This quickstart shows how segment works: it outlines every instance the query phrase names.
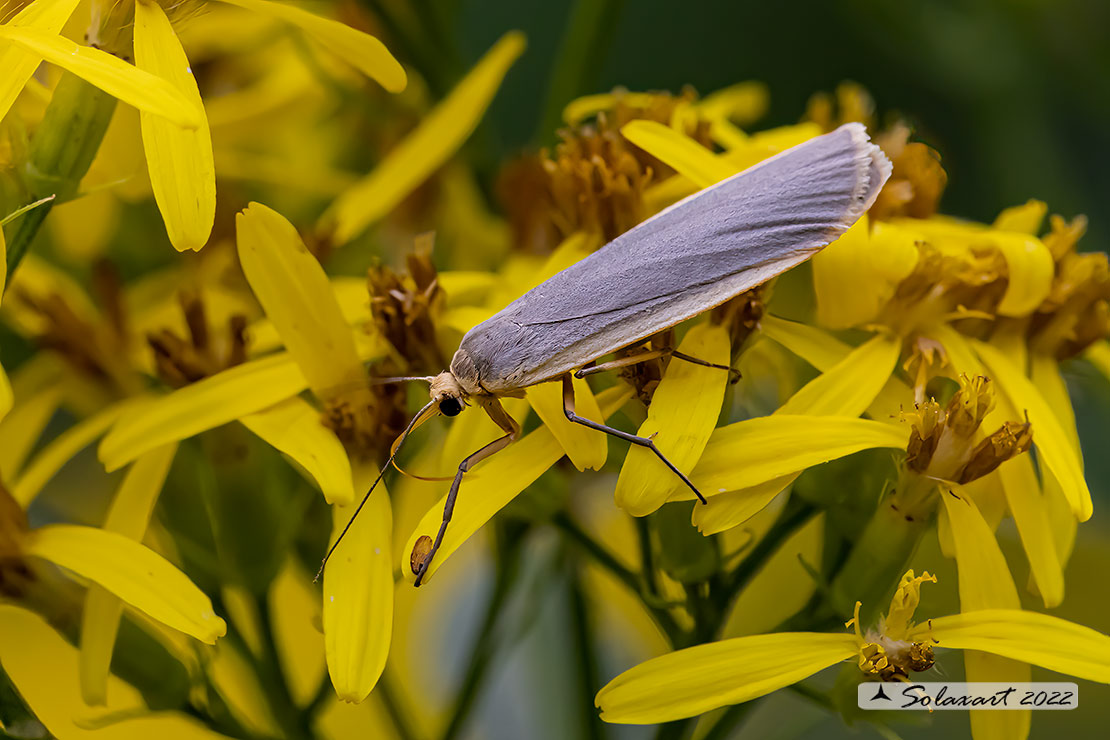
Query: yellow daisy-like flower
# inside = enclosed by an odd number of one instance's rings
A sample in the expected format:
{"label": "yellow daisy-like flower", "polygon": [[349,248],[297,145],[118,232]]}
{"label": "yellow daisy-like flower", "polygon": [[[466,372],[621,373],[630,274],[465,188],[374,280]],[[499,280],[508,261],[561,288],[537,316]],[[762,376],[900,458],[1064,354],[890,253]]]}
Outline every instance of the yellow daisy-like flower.
{"label": "yellow daisy-like flower", "polygon": [[[77,6],[77,0],[34,0],[0,29],[0,60],[8,73],[0,84],[0,119],[8,113],[17,95],[43,59],[57,65],[105,92],[140,109],[143,142],[154,196],[173,246],[180,251],[201,249],[212,231],[216,201],[215,170],[210,133],[201,98],[189,62],[167,14],[179,10],[179,4],[164,8],[153,0],[121,2],[95,1],[88,36],[95,46],[80,46],[58,34]],[[342,24],[307,12],[299,8],[267,0],[226,0],[226,2],[273,18],[296,27],[330,51],[395,93],[407,84],[404,70],[376,38]],[[126,56],[132,47],[136,65],[132,66],[112,54]],[[66,94],[81,94],[64,80],[60,85]],[[51,124],[40,128],[37,137],[48,137]],[[75,181],[63,195],[70,197],[77,186]]]}
{"label": "yellow daisy-like flower", "polygon": [[978,651],[1103,683],[1110,683],[1110,637],[1090,629],[1052,616],[1015,609],[986,609],[913,623],[922,582],[936,580],[927,573],[917,577],[908,570],[897,590],[886,615],[874,629],[863,630],[857,601],[856,616],[846,624],[855,629],[852,634],[782,633],[748,636],[686,648],[640,664],[619,675],[597,693],[596,703],[605,722],[651,724],[699,715],[719,707],[749,701],[798,682],[826,668],[854,657],[865,675],[888,680],[931,668],[935,651],[949,649]]}

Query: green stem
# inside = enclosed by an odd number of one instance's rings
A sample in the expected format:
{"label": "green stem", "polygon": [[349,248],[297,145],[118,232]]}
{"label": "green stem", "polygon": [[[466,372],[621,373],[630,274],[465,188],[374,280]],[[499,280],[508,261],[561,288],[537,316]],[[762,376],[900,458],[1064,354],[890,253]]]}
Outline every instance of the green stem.
{"label": "green stem", "polygon": [[673,646],[681,645],[685,640],[685,632],[665,608],[656,603],[643,589],[644,582],[643,578],[624,566],[607,550],[581,529],[577,525],[565,512],[559,512],[551,519],[552,523],[567,535],[599,564],[623,583],[634,593],[640,596],[646,608],[666,635]]}
{"label": "green stem", "polygon": [[449,723],[443,735],[443,740],[454,740],[462,731],[478,696],[486,674],[497,648],[496,629],[500,616],[517,576],[519,541],[515,541],[497,556],[497,573],[494,586],[479,633],[475,641],[466,673]]}
{"label": "green stem", "polygon": [[594,707],[594,699],[600,687],[600,670],[597,659],[598,655],[598,646],[592,629],[588,603],[582,586],[580,569],[577,563],[572,563],[569,590],[569,601],[572,631],[576,646],[576,665],[579,676],[579,705],[582,709],[579,737],[595,740],[602,740],[606,735],[606,729]]}
{"label": "green stem", "polygon": [[787,538],[800,528],[816,514],[816,508],[794,496],[790,501],[784,512],[767,533],[752,549],[748,556],[742,561],[728,578],[720,592],[722,596],[718,605],[719,613],[727,614],[729,607]]}
{"label": "green stem", "polygon": [[55,195],[56,199],[29,211],[16,221],[15,232],[8,245],[7,264],[9,279],[28,250],[53,205],[73,197],[99,149],[115,108],[116,99],[72,74],[64,73],[58,83],[42,120],[35,132],[24,174],[30,196],[29,202]]}
{"label": "green stem", "polygon": [[375,693],[380,699],[390,717],[398,738],[402,740],[411,740],[417,736],[410,725],[399,702],[388,669],[375,688]]}

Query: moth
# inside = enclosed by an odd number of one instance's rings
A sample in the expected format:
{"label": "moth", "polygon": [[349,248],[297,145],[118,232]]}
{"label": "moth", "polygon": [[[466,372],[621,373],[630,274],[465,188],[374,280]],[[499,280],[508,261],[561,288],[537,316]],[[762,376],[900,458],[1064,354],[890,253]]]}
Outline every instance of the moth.
{"label": "moth", "polygon": [[[379,475],[352,517],[352,523],[410,431],[432,415],[456,416],[470,403],[479,406],[505,434],[462,460],[451,483],[437,537],[420,537],[410,559],[418,587],[447,531],[463,476],[475,465],[513,443],[521,429],[501,405],[499,398],[521,396],[525,387],[561,379],[566,419],[650,450],[704,502],[704,497],[650,440],[576,415],[572,379],[660,356],[657,350],[594,366],[599,358],[639,342],[720,304],[801,263],[838,238],[869,209],[891,173],[891,163],[858,122],[849,124],[793,147],[678,202],[631,229],[586,258],[549,278],[464,335],[448,369],[433,377],[386,379],[428,381],[431,399],[409,423]],[[326,554],[320,573],[350,526],[349,522]],[[702,361],[670,351],[676,359],[710,365]]]}

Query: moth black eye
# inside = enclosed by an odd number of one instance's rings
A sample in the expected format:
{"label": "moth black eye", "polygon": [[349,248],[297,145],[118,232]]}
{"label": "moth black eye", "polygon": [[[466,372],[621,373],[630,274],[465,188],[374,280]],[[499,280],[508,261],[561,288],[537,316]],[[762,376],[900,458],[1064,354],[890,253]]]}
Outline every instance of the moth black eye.
{"label": "moth black eye", "polygon": [[439,411],[446,416],[452,417],[457,415],[463,410],[463,405],[459,399],[452,397],[447,397],[439,403]]}

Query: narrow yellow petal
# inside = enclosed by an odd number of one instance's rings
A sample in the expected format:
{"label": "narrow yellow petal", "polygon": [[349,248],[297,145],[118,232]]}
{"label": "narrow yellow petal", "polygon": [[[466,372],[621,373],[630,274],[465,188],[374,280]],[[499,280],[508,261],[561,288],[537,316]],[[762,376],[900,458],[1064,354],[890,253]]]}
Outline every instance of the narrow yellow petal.
{"label": "narrow yellow petal", "polygon": [[308,573],[296,563],[296,557],[290,557],[270,586],[269,594],[270,614],[278,656],[294,702],[299,706],[307,706],[317,691],[326,671],[324,643],[318,627],[321,622],[321,607],[320,594]]}
{"label": "narrow yellow petal", "polygon": [[802,680],[855,654],[858,648],[854,634],[776,633],[735,638],[679,650],[642,663],[622,673],[600,690],[595,700],[604,721],[631,724],[652,724],[699,715],[716,708],[748,701]]}
{"label": "narrow yellow petal", "polygon": [[[969,682],[995,682],[1011,684],[1026,683],[1032,680],[1031,668],[1028,664],[990,653],[974,650],[964,650],[965,680]],[[1028,737],[1031,721],[1031,709],[1017,709],[1008,711],[969,710],[972,739],[977,740],[1023,740]]]}
{"label": "narrow yellow petal", "polygon": [[744,81],[715,91],[692,105],[700,116],[709,119],[722,119],[735,122],[742,126],[758,120],[766,112],[769,102],[769,93],[765,83],[754,81]]}
{"label": "narrow yellow petal", "polygon": [[362,179],[335,201],[322,218],[321,227],[326,231],[331,230],[335,241],[341,244],[349,241],[391,210],[406,196],[445,162],[472,133],[494,96],[510,66],[523,51],[525,46],[524,36],[518,32],[511,32],[503,36],[441,103],[366,177]]}
{"label": "narrow yellow petal", "polygon": [[[13,405],[14,398],[9,378],[0,364],[0,421],[4,418]],[[0,259],[4,256],[0,254]]]}
{"label": "narrow yellow petal", "polygon": [[404,69],[377,38],[339,22],[321,17],[294,6],[266,0],[220,0],[261,14],[272,16],[297,27],[314,38],[323,47],[380,84],[389,92],[400,92],[406,87],[407,79]]}
{"label": "narrow yellow petal", "polygon": [[1023,548],[1029,561],[1032,576],[1046,608],[1054,608],[1062,602],[1065,588],[1063,571],[1055,541],[1048,499],[1050,492],[1042,492],[1030,455],[1021,455],[1003,464],[997,471],[1009,510],[1017,527]]}
{"label": "narrow yellow petal", "polygon": [[273,406],[240,418],[240,422],[263,440],[289,457],[304,469],[316,482],[328,503],[344,505],[350,504],[354,497],[350,462],[342,444],[332,431],[321,423],[319,410],[300,397],[295,396]]}
{"label": "narrow yellow petal", "polygon": [[918,235],[908,229],[883,222],[870,224],[865,215],[836,240],[813,258],[813,277],[820,323],[831,328],[839,329],[863,325],[878,318],[883,307],[894,294],[896,287],[916,266],[919,254],[915,244]]}
{"label": "narrow yellow petal", "polygon": [[[588,469],[599,470],[605,463],[608,450],[607,438],[604,433],[571,422],[565,417],[561,380],[530,386],[526,392],[526,398],[542,421],[552,433],[574,466],[580,471]],[[600,422],[602,418],[597,402],[587,382],[583,379],[573,378],[576,408],[576,414],[592,421]]]}
{"label": "narrow yellow petal", "polygon": [[[702,454],[717,423],[729,377],[729,372],[672,358],[653,396],[647,417],[637,432],[639,436],[652,438],[661,452],[683,473],[689,474]],[[649,450],[636,446],[630,446],[615,488],[616,504],[634,516],[646,516],[662,506],[677,488],[689,489]],[[690,328],[677,350],[687,355],[719,365],[728,365],[730,361],[730,341],[725,328],[709,323],[703,323]]]}
{"label": "narrow yellow petal", "polygon": [[[80,667],[81,689],[85,703],[91,705],[106,705],[109,669],[123,605],[118,598],[96,584],[90,584],[82,613]],[[157,448],[137,459],[127,472],[114,498],[104,526],[106,530],[118,533],[133,540],[140,540],[145,532],[155,503],[164,483],[177,448],[175,443]]]}
{"label": "narrow yellow petal", "polygon": [[1006,609],[993,609],[965,613],[933,619],[929,624],[918,624],[912,639],[927,639],[931,636],[939,641],[938,647],[989,652],[1043,667],[1058,672],[1101,683],[1110,683],[1110,637],[1089,628],[1052,616],[1036,612]]}
{"label": "narrow yellow petal", "polygon": [[60,390],[56,386],[40,390],[12,407],[10,414],[0,419],[0,479],[11,481],[15,479],[25,460],[60,404],[61,396]]}
{"label": "narrow yellow petal", "polygon": [[122,101],[149,113],[164,117],[178,126],[193,129],[200,127],[203,113],[194,103],[171,83],[135,67],[108,53],[92,47],[81,46],[60,35],[35,29],[1,25],[0,30],[0,44],[10,43],[74,74]]}
{"label": "narrow yellow petal", "polygon": [[803,323],[786,320],[767,314],[760,320],[760,327],[763,334],[777,342],[822,372],[830,369],[842,361],[851,351],[851,347],[823,330]]}
{"label": "narrow yellow petal", "polygon": [[[505,450],[481,463],[465,476],[459,490],[456,507],[438,552],[429,565],[422,582],[427,583],[440,567],[462,544],[514,498],[561,458],[563,450],[548,427],[544,426],[531,432]],[[446,500],[445,494],[425,514],[407,542],[402,556],[402,573],[410,582],[415,580],[408,555],[412,552],[418,538],[425,535],[434,538],[439,529]],[[597,395],[602,416],[609,417],[629,399],[630,392],[623,388],[611,388]]]}
{"label": "narrow yellow petal", "polygon": [[253,291],[316,395],[323,400],[329,399],[338,389],[349,388],[365,378],[365,372],[357,354],[352,331],[345,321],[327,277],[318,260],[308,251],[293,225],[275,211],[259,203],[253,203],[236,217],[238,250],[241,266]]}
{"label": "narrow yellow petal", "polygon": [[306,387],[306,381],[299,367],[287,353],[281,353],[233,367],[166,395],[134,407],[123,413],[98,448],[98,456],[109,471],[117,469],[145,452],[169,442],[182,440],[268,407],[296,395]]}
{"label": "narrow yellow petal", "polygon": [[645,151],[672,167],[701,189],[734,175],[741,170],[729,162],[717,156],[694,140],[671,128],[655,121],[638,120],[625,124],[621,129],[621,135]]}
{"label": "narrow yellow petal", "polygon": [[1056,477],[1080,522],[1089,519],[1093,511],[1090,493],[1083,474],[1081,462],[1067,434],[1061,426],[1054,412],[1035,385],[1000,351],[987,343],[972,340],[972,345],[982,361],[987,365],[990,374],[1016,409],[1026,412],[1034,430],[1034,443],[1044,463]]}
{"label": "narrow yellow petal", "polygon": [[[328,671],[338,696],[345,701],[360,702],[371,692],[383,671],[391,642],[394,590],[392,552],[392,516],[388,492],[379,484],[328,563],[324,576],[323,591],[323,620]],[[333,538],[341,532],[354,512],[356,506],[334,506],[333,511]],[[369,485],[376,469],[359,472],[360,490]]]}
{"label": "narrow yellow petal", "polygon": [[6,243],[2,228],[0,229],[0,302],[2,300],[6,286],[7,270],[7,262]]}
{"label": "narrow yellow petal", "polygon": [[888,423],[844,417],[827,417],[775,415],[743,421],[716,429],[691,476],[692,481],[704,495],[709,496],[754,486],[835,459],[866,449],[887,447],[904,449],[907,443],[908,431]]}
{"label": "narrow yellow petal", "polygon": [[201,249],[208,240],[214,221],[216,198],[215,172],[211,138],[199,91],[183,49],[164,12],[158,4],[150,0],[138,0],[135,5],[134,50],[137,67],[169,82],[189,100],[199,113],[199,125],[193,129],[183,129],[158,116],[145,112],[141,113],[142,138],[155,199],[163,218],[171,244],[179,251]]}
{"label": "narrow yellow petal", "polygon": [[113,724],[110,729],[89,729],[80,713],[81,697],[79,687],[77,650],[41,617],[30,611],[11,605],[0,605],[0,663],[32,713],[45,727],[50,736],[70,740],[95,740],[100,737],[115,740],[226,740],[226,736],[210,731],[198,721],[179,712],[149,713],[139,691],[115,675],[110,678],[109,693],[112,698],[109,710],[138,716]]}
{"label": "narrow yellow petal", "polygon": [[1026,316],[1038,307],[1048,297],[1055,271],[1055,263],[1049,250],[1039,239],[1025,234],[1006,232],[992,232],[992,241],[1002,253],[1007,263],[1009,280],[1006,291],[997,308],[998,313],[1005,316]]}
{"label": "narrow yellow petal", "polygon": [[901,339],[885,334],[877,334],[865,343],[852,351],[844,358],[798,391],[775,414],[804,414],[818,416],[858,416],[868,408],[890,378],[901,351]]}
{"label": "narrow yellow petal", "polygon": [[796,480],[801,472],[796,472],[757,485],[709,497],[706,505],[695,506],[692,515],[692,523],[704,535],[716,534],[743,524],[767,507],[774,499]]}
{"label": "narrow yellow petal", "polygon": [[1059,364],[1053,356],[1034,351],[1030,356],[1030,378],[1034,386],[1038,388],[1050,408],[1055,414],[1059,423],[1082,462],[1082,457],[1074,410],[1068,390],[1061,373]]}
{"label": "narrow yellow petal", "polygon": [[1110,379],[1110,342],[1104,340],[1096,342],[1089,347],[1084,354],[1085,359],[1094,365],[1104,378]]}
{"label": "narrow yellow petal", "polygon": [[[31,78],[41,61],[40,57],[13,46],[0,47],[0,68],[5,72],[0,78],[0,121],[5,117],[21,91]],[[8,22],[10,26],[31,27],[41,31],[55,34],[60,33],[80,0],[37,0],[27,5]],[[2,295],[3,281],[0,279],[0,295]]]}
{"label": "narrow yellow petal", "polygon": [[221,700],[226,705],[231,716],[243,727],[248,735],[265,737],[280,737],[282,731],[269,706],[266,695],[259,683],[258,674],[241,649],[237,649],[228,641],[220,641],[208,657],[206,668],[207,677]]}
{"label": "narrow yellow petal", "polygon": [[187,576],[155,552],[120,534],[95,528],[70,525],[51,525],[30,531],[24,542],[25,554],[47,560],[105,588],[128,604],[156,620],[205,642],[212,643],[226,632],[226,622],[215,614],[210,599],[195,586]]}
{"label": "narrow yellow petal", "polygon": [[563,120],[569,126],[575,126],[584,120],[598,113],[613,108],[620,101],[632,106],[640,107],[649,104],[654,97],[651,93],[622,92],[618,93],[603,93],[583,96],[576,99],[567,104],[563,111]]}
{"label": "narrow yellow petal", "polygon": [[1019,597],[1007,564],[993,533],[970,497],[960,487],[952,486],[952,490],[943,489],[941,496],[943,503],[942,516],[946,516],[952,533],[958,567],[961,611],[966,612],[983,609],[1020,609]]}
{"label": "narrow yellow petal", "polygon": [[1003,210],[992,224],[993,229],[1014,232],[1036,236],[1040,230],[1047,212],[1047,204],[1042,201],[1032,199],[1021,205],[1008,208]]}
{"label": "narrow yellow petal", "polygon": [[128,401],[110,406],[102,411],[76,424],[60,434],[38,453],[23,471],[11,490],[13,497],[25,510],[46,483],[68,462],[81,450],[103,435],[121,413],[127,407]]}

